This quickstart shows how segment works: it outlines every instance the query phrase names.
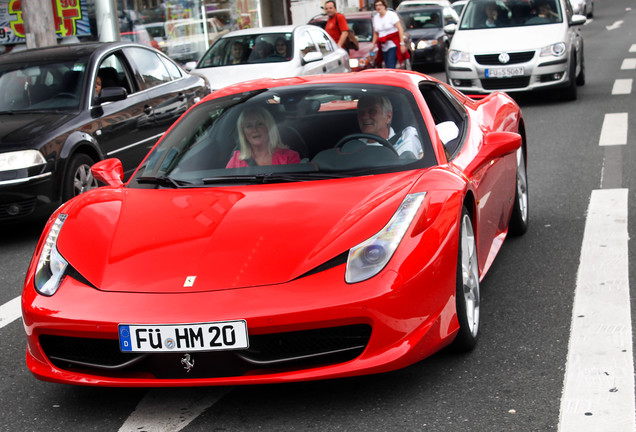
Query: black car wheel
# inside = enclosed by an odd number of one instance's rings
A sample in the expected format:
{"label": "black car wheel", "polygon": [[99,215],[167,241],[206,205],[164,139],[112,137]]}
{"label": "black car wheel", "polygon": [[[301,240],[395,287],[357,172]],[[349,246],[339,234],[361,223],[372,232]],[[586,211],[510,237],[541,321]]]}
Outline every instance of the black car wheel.
{"label": "black car wheel", "polygon": [[94,188],[98,187],[96,179],[92,175],[90,167],[96,162],[89,156],[82,153],[73,156],[70,161],[64,178],[63,189],[63,199],[66,201],[82,193]]}

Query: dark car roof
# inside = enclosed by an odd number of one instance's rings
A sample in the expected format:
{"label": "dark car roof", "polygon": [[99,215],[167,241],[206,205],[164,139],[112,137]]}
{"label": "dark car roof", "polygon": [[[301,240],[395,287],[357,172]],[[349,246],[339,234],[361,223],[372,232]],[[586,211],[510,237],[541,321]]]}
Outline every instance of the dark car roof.
{"label": "dark car roof", "polygon": [[397,12],[400,14],[407,14],[412,12],[416,12],[426,10],[444,10],[445,7],[440,5],[423,5],[421,6],[413,7],[409,7],[400,11]]}
{"label": "dark car roof", "polygon": [[121,46],[136,46],[148,48],[144,45],[127,42],[89,42],[84,43],[61,45],[30,49],[17,52],[11,52],[0,56],[0,64],[22,63],[32,61],[61,60],[71,58],[76,58],[87,57],[98,51],[107,51],[114,47]]}

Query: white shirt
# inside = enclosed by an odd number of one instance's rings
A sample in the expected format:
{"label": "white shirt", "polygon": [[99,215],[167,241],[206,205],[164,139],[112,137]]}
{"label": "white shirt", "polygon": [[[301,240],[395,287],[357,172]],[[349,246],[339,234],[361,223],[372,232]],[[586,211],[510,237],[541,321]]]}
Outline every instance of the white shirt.
{"label": "white shirt", "polygon": [[[415,128],[411,126],[407,126],[402,132],[402,133],[398,139],[393,145],[398,154],[401,155],[406,152],[411,152],[417,159],[421,159],[423,152],[422,146]],[[389,131],[389,140],[396,135],[394,129],[391,127]],[[375,141],[371,142],[367,141],[367,145],[373,145],[380,146],[383,145]]]}
{"label": "white shirt", "polygon": [[[380,38],[397,31],[396,24],[400,21],[397,13],[388,9],[384,17],[381,17],[379,13],[373,15],[373,27],[375,32],[377,32]],[[383,52],[397,46],[391,41],[387,41],[380,46]]]}

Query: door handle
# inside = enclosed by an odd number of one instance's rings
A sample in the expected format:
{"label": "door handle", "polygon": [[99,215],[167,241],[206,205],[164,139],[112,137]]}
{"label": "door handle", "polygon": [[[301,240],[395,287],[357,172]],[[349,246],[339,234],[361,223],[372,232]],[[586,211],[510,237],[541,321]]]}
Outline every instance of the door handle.
{"label": "door handle", "polygon": [[145,114],[149,115],[151,114],[153,109],[152,108],[151,106],[147,105],[145,105],[143,110]]}

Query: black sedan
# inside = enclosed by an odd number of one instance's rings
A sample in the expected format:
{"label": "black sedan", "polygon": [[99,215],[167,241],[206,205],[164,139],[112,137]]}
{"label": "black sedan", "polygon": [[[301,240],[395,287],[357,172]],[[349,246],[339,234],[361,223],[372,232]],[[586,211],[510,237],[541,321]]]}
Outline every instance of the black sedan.
{"label": "black sedan", "polygon": [[0,223],[49,213],[60,203],[98,185],[90,173],[90,165],[105,158],[116,157],[122,160],[126,174],[130,174],[157,140],[178,117],[210,91],[205,78],[189,74],[159,51],[135,43],[81,43],[83,44],[57,46],[6,54],[0,57]]}
{"label": "black sedan", "polygon": [[450,42],[449,37],[443,28],[449,24],[457,22],[451,14],[452,9],[441,6],[434,6],[432,5],[405,9],[399,12],[405,23],[405,30],[411,35],[411,49],[412,55],[411,62],[413,67],[432,64],[444,67],[446,55]]}

